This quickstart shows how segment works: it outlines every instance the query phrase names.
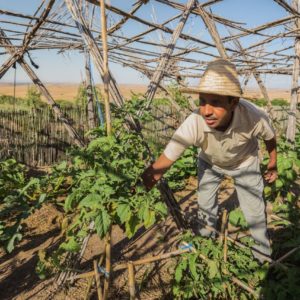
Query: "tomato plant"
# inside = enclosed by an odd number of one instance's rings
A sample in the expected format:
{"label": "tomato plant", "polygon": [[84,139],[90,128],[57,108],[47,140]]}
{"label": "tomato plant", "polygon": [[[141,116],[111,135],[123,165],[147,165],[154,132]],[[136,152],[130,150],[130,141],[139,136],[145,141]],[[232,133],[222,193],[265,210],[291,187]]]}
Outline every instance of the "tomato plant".
{"label": "tomato plant", "polygon": [[22,221],[28,217],[35,209],[39,208],[47,196],[42,192],[39,178],[34,178],[26,179],[26,170],[24,166],[18,163],[13,159],[8,159],[8,160],[0,162],[0,239],[1,243],[8,252],[12,252],[16,243],[22,239]]}

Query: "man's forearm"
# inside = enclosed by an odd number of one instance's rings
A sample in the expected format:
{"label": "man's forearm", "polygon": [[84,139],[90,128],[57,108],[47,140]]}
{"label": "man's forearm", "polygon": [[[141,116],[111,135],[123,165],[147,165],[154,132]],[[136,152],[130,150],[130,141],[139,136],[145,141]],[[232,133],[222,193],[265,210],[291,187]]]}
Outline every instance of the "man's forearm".
{"label": "man's forearm", "polygon": [[269,154],[269,162],[268,167],[271,168],[276,168],[277,164],[277,157],[276,142],[276,138],[273,138],[273,139],[266,141],[264,141],[268,152]]}

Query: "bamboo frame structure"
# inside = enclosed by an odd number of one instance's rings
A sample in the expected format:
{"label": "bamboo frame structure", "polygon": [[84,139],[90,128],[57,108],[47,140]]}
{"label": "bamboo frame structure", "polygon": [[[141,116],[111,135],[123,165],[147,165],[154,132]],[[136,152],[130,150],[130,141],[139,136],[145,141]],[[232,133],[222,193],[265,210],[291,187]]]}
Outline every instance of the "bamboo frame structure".
{"label": "bamboo frame structure", "polygon": [[[210,10],[221,0],[213,0],[199,3],[195,0],[187,0],[185,4],[170,0],[152,0],[153,3],[166,7],[175,14],[164,20],[155,21],[139,16],[138,11],[151,8],[147,0],[135,0],[129,12],[124,8],[111,5],[102,0],[51,0],[42,1],[37,11],[43,10],[38,15],[0,9],[1,18],[0,41],[1,55],[8,56],[0,68],[0,78],[4,77],[8,70],[16,63],[20,64],[33,82],[39,89],[64,125],[77,146],[84,146],[84,142],[79,136],[68,119],[62,113],[44,84],[26,61],[24,56],[35,51],[56,50],[61,53],[88,51],[103,81],[106,107],[106,121],[110,125],[109,101],[121,107],[125,102],[117,82],[108,66],[108,61],[134,69],[150,79],[146,95],[146,107],[150,107],[158,89],[164,89],[165,84],[180,77],[179,86],[186,87],[187,80],[201,77],[208,62],[216,57],[229,58],[236,66],[240,76],[253,74],[265,98],[270,101],[267,90],[260,75],[271,74],[293,76],[290,112],[287,133],[287,137],[291,142],[295,139],[298,90],[300,45],[299,34],[299,0],[293,0],[292,6],[283,0],[273,0],[290,15],[251,28],[246,24],[217,15]],[[162,192],[166,197],[178,228],[186,228],[185,221],[173,205],[175,198],[164,181],[161,186]],[[185,23],[192,27],[191,17],[202,20],[205,26],[197,28],[198,33],[208,31],[211,40],[194,33],[184,31]],[[134,285],[132,277],[134,265],[156,261],[158,258],[151,258],[112,267],[112,271],[128,268],[131,274],[130,287]],[[96,276],[97,287],[100,287],[97,263],[94,262],[94,271],[83,275],[72,276],[73,279]],[[129,23],[143,29],[133,35],[125,29]],[[106,247],[106,270],[110,273],[110,242]],[[128,116],[129,126],[139,132],[141,127],[132,117]],[[220,36],[218,29],[221,25],[227,30],[234,29],[234,34]],[[153,39],[153,34],[159,32],[168,37],[168,42]],[[187,252],[182,250],[171,254],[162,255],[159,259],[164,259]],[[105,279],[103,299],[106,299],[110,280]],[[91,127],[93,127],[92,98],[88,104],[91,111],[89,121]],[[105,20],[106,10],[113,23],[108,29]],[[242,47],[244,39],[254,36],[256,40]],[[225,231],[222,237],[226,242],[232,240]],[[87,82],[90,87],[90,72],[87,68]],[[131,298],[135,294],[132,287]],[[228,256],[224,251],[224,260]],[[244,284],[234,279],[241,286]],[[171,25],[177,24],[174,30]],[[108,135],[112,131],[108,127]],[[284,40],[289,43],[279,43]],[[144,113],[140,110],[139,115]]]}

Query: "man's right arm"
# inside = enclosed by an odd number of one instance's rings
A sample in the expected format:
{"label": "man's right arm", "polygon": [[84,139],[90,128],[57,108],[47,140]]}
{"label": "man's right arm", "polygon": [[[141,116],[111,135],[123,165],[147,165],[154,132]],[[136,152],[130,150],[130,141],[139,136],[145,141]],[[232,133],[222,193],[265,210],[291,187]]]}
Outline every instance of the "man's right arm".
{"label": "man's right arm", "polygon": [[161,154],[159,158],[151,165],[146,169],[142,175],[142,179],[145,186],[147,190],[151,190],[154,185],[158,182],[166,171],[171,167],[174,162],[174,161],[171,160],[167,158],[165,154]]}
{"label": "man's right arm", "polygon": [[195,144],[197,133],[197,122],[196,118],[199,116],[195,113],[192,113],[179,127],[174,134],[166,147],[164,151],[156,161],[150,166],[146,169],[142,175],[142,180],[148,191],[160,180],[163,175],[181,155],[187,147]]}

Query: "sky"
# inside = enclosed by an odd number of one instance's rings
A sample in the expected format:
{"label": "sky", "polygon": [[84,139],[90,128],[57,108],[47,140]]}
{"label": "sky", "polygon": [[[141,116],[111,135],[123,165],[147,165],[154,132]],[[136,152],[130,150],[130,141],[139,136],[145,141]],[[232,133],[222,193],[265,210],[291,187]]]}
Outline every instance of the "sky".
{"label": "sky", "polygon": [[[31,51],[31,56],[34,61],[39,67],[36,72],[43,82],[74,83],[80,83],[84,78],[84,59],[83,54],[77,51],[72,51],[62,54],[58,54],[56,50],[44,50],[42,51]],[[287,16],[287,12],[272,0],[224,0],[212,6],[212,11],[217,15],[243,23],[246,27],[251,28],[282,17]],[[138,11],[136,15],[147,20],[152,21],[158,20],[161,22],[180,12],[153,0],[150,0],[148,4],[144,6]],[[149,80],[139,73],[129,68],[110,62],[109,66],[112,73],[116,79],[120,84],[147,84]],[[32,15],[41,1],[33,0],[0,0],[0,9],[23,13]],[[207,41],[212,41],[200,18],[191,16],[186,24],[183,32]],[[268,88],[289,88],[291,84],[291,80],[290,76],[261,76]],[[128,21],[124,27],[116,33],[131,36],[139,33],[149,28],[133,21]],[[135,0],[110,0],[111,5],[117,6],[128,12]],[[18,82],[30,82],[27,76],[20,67],[17,67],[16,76]],[[169,39],[169,35],[163,33],[153,32],[150,37],[154,41],[161,40],[166,41]],[[14,70],[10,69],[1,80],[3,82],[13,82],[14,74]],[[243,47],[253,44],[258,39],[255,37],[248,37],[241,39]],[[186,57],[188,57],[200,60],[210,60],[211,58],[195,54]],[[223,26],[218,26],[218,30],[221,36],[226,36],[230,34]],[[93,66],[93,77],[96,82],[101,82],[97,71]],[[192,42],[179,41],[178,46],[193,46]],[[17,26],[2,24],[1,28],[17,29]],[[110,24],[119,20],[116,16],[112,15],[109,19]],[[7,55],[0,55],[0,65],[7,59]],[[135,44],[132,45],[146,50],[152,50],[148,47]],[[282,40],[277,42],[279,45],[283,43],[289,44],[291,41]],[[0,21],[10,19],[6,16],[0,15]],[[188,84],[197,85],[197,80],[190,80]],[[171,28],[175,28],[176,23],[171,23],[167,25]],[[256,87],[254,80],[251,80],[250,87]],[[276,49],[276,43],[269,48],[269,49]],[[181,0],[176,2],[185,3],[186,1]],[[275,28],[271,33],[277,32]],[[4,51],[0,47],[0,52]]]}

